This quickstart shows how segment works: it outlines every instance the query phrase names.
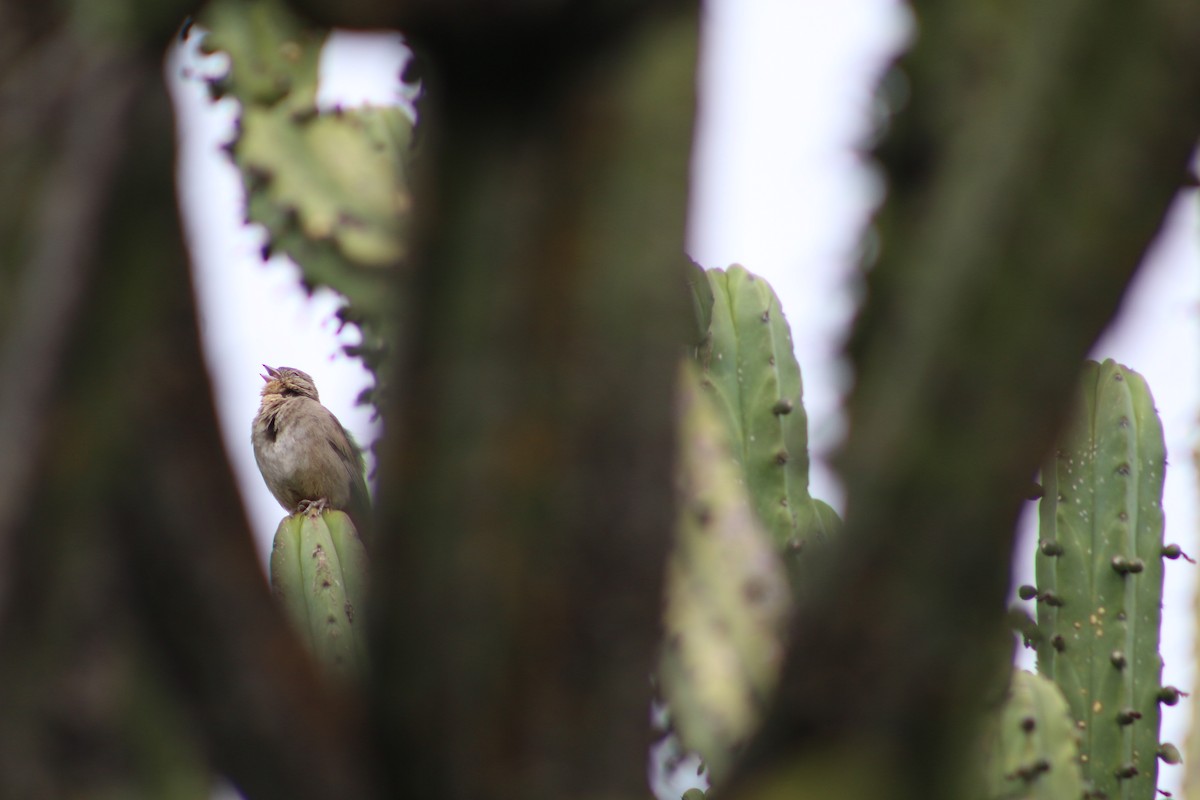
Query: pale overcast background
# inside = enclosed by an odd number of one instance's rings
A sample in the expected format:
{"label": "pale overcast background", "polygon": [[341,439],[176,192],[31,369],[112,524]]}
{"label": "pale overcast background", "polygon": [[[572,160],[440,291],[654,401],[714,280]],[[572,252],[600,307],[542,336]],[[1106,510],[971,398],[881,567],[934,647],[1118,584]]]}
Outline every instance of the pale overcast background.
{"label": "pale overcast background", "polygon": [[[778,292],[792,328],[803,375],[814,459],[813,494],[841,507],[841,488],[823,460],[844,430],[837,408],[850,379],[837,354],[853,310],[852,274],[860,233],[882,187],[855,147],[872,133],[874,83],[885,63],[906,38],[907,18],[895,0],[826,3],[813,0],[707,0],[688,253],[704,267],[724,267],[736,261],[767,278]],[[336,332],[336,298],[326,292],[309,299],[299,287],[296,268],[278,257],[265,266],[259,258],[262,232],[242,227],[243,209],[239,179],[218,147],[232,135],[230,101],[211,107],[201,81],[180,77],[195,70],[197,61],[175,58],[168,69],[181,111],[181,194],[195,262],[202,329],[226,439],[264,558],[282,513],[257,473],[249,440],[250,423],[257,409],[261,364],[295,366],[313,374],[324,401],[365,445],[378,434],[369,412],[353,403],[370,376],[339,349],[355,332]],[[1170,461],[1165,498],[1167,540],[1197,552],[1195,448],[1200,395],[1200,211],[1192,190],[1175,207],[1116,323],[1092,353],[1096,359],[1111,357],[1146,375],[1163,419]],[[404,102],[397,76],[404,57],[399,37],[338,34],[324,53],[321,97],[326,105]],[[1168,561],[1163,633],[1164,681],[1190,692],[1193,672],[1191,609],[1195,566]],[[1163,738],[1183,747],[1189,706],[1186,702],[1164,712]],[[1178,793],[1182,767],[1162,766],[1161,788]],[[1018,582],[1031,582],[1033,541],[1018,562]],[[1025,537],[1034,537],[1029,513]]]}

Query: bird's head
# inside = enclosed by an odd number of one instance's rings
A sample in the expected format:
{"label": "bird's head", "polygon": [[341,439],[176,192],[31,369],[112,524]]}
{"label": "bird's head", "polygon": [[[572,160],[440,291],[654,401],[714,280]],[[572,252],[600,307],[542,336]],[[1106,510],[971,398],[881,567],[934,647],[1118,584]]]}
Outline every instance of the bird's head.
{"label": "bird's head", "polygon": [[318,393],[312,378],[306,372],[290,367],[280,367],[274,368],[264,364],[267,373],[261,376],[266,381],[260,393],[265,397],[271,395],[279,395],[284,397],[301,396],[319,401]]}

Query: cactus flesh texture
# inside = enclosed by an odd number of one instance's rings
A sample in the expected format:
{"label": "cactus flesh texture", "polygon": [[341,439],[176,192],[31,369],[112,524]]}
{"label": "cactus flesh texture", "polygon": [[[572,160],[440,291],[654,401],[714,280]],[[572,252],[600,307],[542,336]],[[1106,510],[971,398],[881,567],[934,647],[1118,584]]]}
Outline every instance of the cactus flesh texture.
{"label": "cactus flesh texture", "polygon": [[270,560],[270,577],[273,594],[319,663],[332,675],[354,680],[366,666],[366,632],[364,615],[367,590],[367,564],[365,550],[349,517],[341,511],[324,511],[318,517],[302,512],[286,517],[277,528]]}
{"label": "cactus flesh texture", "polygon": [[992,800],[1080,800],[1085,792],[1079,759],[1078,732],[1061,691],[1054,682],[1023,670],[1013,670],[1009,689],[1003,705],[988,723],[986,742],[986,763],[985,774],[988,798]]}
{"label": "cactus flesh texture", "polygon": [[1082,767],[1091,797],[1149,800],[1155,797],[1159,743],[1161,671],[1159,644],[1163,574],[1163,515],[1161,504],[1165,467],[1163,432],[1148,387],[1140,375],[1110,360],[1100,364],[1089,362],[1084,369],[1081,390],[1069,424],[1042,472],[1044,492],[1040,508],[1040,544],[1036,558],[1040,673],[1053,679],[1061,688],[1080,733]]}
{"label": "cactus flesh texture", "polygon": [[810,541],[826,538],[840,523],[831,507],[811,497],[808,490],[807,420],[803,408],[801,379],[789,328],[776,296],[767,282],[736,265],[727,270],[694,270],[689,280],[695,323],[692,339],[694,363],[685,364],[680,381],[678,482],[680,494],[675,546],[667,564],[665,621],[666,637],[659,673],[661,691],[683,746],[703,757],[711,780],[720,783],[739,748],[755,730],[776,685],[791,602],[788,580],[797,578],[795,555]]}
{"label": "cactus flesh texture", "polygon": [[338,313],[341,319],[360,326],[363,343],[347,347],[348,354],[361,356],[376,375],[388,341],[393,341],[392,274],[406,256],[405,236],[412,203],[404,174],[413,125],[406,112],[397,107],[317,108],[318,67],[327,32],[307,25],[280,0],[215,0],[204,7],[198,22],[208,30],[200,46],[205,53],[224,52],[230,60],[228,72],[208,80],[213,97],[233,97],[241,106],[236,135],[228,149],[240,171],[246,192],[246,220],[263,225],[269,237],[262,254],[284,253],[300,267],[306,288],[331,287],[348,301]]}
{"label": "cactus flesh texture", "polygon": [[697,347],[697,358],[703,370],[703,383],[716,402],[759,517],[778,546],[798,550],[812,540],[824,540],[841,525],[835,512],[826,504],[810,497],[808,483],[807,418],[803,409],[801,373],[794,354],[790,329],[777,297],[767,282],[735,264],[727,270],[707,270],[708,287],[692,287],[697,306],[710,305],[709,314],[704,307],[697,308],[697,321],[709,324],[708,334]]}
{"label": "cactus flesh texture", "polygon": [[754,731],[776,683],[783,652],[782,640],[790,602],[786,572],[780,555],[756,517],[736,462],[732,459],[727,434],[708,393],[701,390],[694,365],[685,362],[680,385],[679,508],[675,543],[667,564],[664,621],[666,637],[659,673],[661,694],[669,706],[672,723],[684,746],[702,756],[714,782],[726,775],[736,750]]}

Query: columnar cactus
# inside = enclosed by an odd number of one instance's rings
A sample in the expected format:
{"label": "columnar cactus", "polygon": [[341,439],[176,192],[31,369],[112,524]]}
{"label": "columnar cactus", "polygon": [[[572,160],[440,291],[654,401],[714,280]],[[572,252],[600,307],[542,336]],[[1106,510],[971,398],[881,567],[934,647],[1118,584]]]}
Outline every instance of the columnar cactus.
{"label": "columnar cactus", "polygon": [[1038,800],[1080,800],[1085,792],[1079,757],[1079,734],[1061,691],[1052,680],[1021,670],[1013,670],[1010,685],[1003,705],[989,721],[985,738],[986,761],[985,774],[987,797],[993,800],[1007,799]]}
{"label": "columnar cactus", "polygon": [[[1176,747],[1159,743],[1160,704],[1174,705],[1179,691],[1161,685],[1159,636],[1164,558],[1178,557],[1178,547],[1163,547],[1162,491],[1165,468],[1163,433],[1144,379],[1109,360],[1086,365],[1076,414],[1044,471],[1036,587],[1022,587],[1021,596],[1040,601],[1037,626],[1025,634],[1038,642],[1040,676],[1015,671],[1004,706],[988,721],[983,742],[985,787],[988,798],[1044,800],[1152,800],[1156,792],[1158,761],[1178,762]],[[684,382],[680,476],[683,489],[679,538],[668,576],[667,641],[661,674],[674,721],[685,745],[703,754],[719,781],[762,698],[764,656],[778,646],[773,623],[738,590],[752,579],[759,522],[776,547],[788,551],[819,537],[836,517],[807,493],[808,465],[800,376],[778,301],[766,282],[737,266],[695,275],[692,288],[697,325],[695,354],[704,391],[694,398],[689,376]],[[724,549],[737,542],[741,558]]]}
{"label": "columnar cactus", "polygon": [[277,529],[270,560],[270,576],[272,591],[304,641],[308,643],[316,659],[333,675],[349,679],[355,679],[366,667],[366,632],[364,616],[367,593],[367,562],[365,550],[349,517],[341,511],[326,511],[315,517],[303,512],[285,518]]}
{"label": "columnar cactus", "polygon": [[1153,800],[1156,789],[1162,692],[1159,641],[1163,572],[1163,515],[1161,504],[1165,466],[1164,437],[1148,386],[1140,375],[1110,360],[1086,365],[1079,400],[1072,422],[1043,471],[1044,494],[1040,510],[1040,540],[1036,566],[1037,588],[1023,587],[1022,595],[1038,599],[1038,671],[1056,682],[1063,691],[1080,733],[1082,768],[1092,797]]}
{"label": "columnar cactus", "polygon": [[809,496],[808,480],[807,419],[802,403],[802,382],[789,327],[777,297],[767,282],[736,264],[727,270],[706,270],[707,284],[693,286],[698,320],[709,327],[695,354],[703,370],[703,384],[716,401],[759,517],[778,546],[798,549],[811,539],[824,539],[841,524],[835,512],[826,504]]}
{"label": "columnar cactus", "polygon": [[674,550],[668,563],[665,623],[667,635],[659,676],[672,723],[684,746],[704,758],[711,779],[720,782],[738,749],[754,731],[774,690],[783,650],[784,627],[790,607],[787,566],[796,563],[780,555],[798,553],[807,542],[827,537],[840,522],[831,507],[810,497],[808,487],[807,421],[802,403],[801,378],[788,324],[768,282],[735,265],[728,270],[695,271],[691,288],[696,321],[695,364],[687,364],[680,383],[679,519]]}

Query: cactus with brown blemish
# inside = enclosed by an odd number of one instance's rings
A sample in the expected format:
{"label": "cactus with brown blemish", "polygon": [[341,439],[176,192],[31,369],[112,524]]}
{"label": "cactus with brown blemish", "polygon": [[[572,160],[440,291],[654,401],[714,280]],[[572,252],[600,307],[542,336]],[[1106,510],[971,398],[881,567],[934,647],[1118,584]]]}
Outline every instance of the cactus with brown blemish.
{"label": "cactus with brown blemish", "polygon": [[272,591],[302,640],[308,644],[316,660],[331,674],[344,679],[356,679],[366,669],[366,637],[365,616],[367,592],[367,560],[365,550],[349,517],[341,511],[324,511],[318,516],[302,512],[286,517],[277,528],[270,559],[270,578]]}

